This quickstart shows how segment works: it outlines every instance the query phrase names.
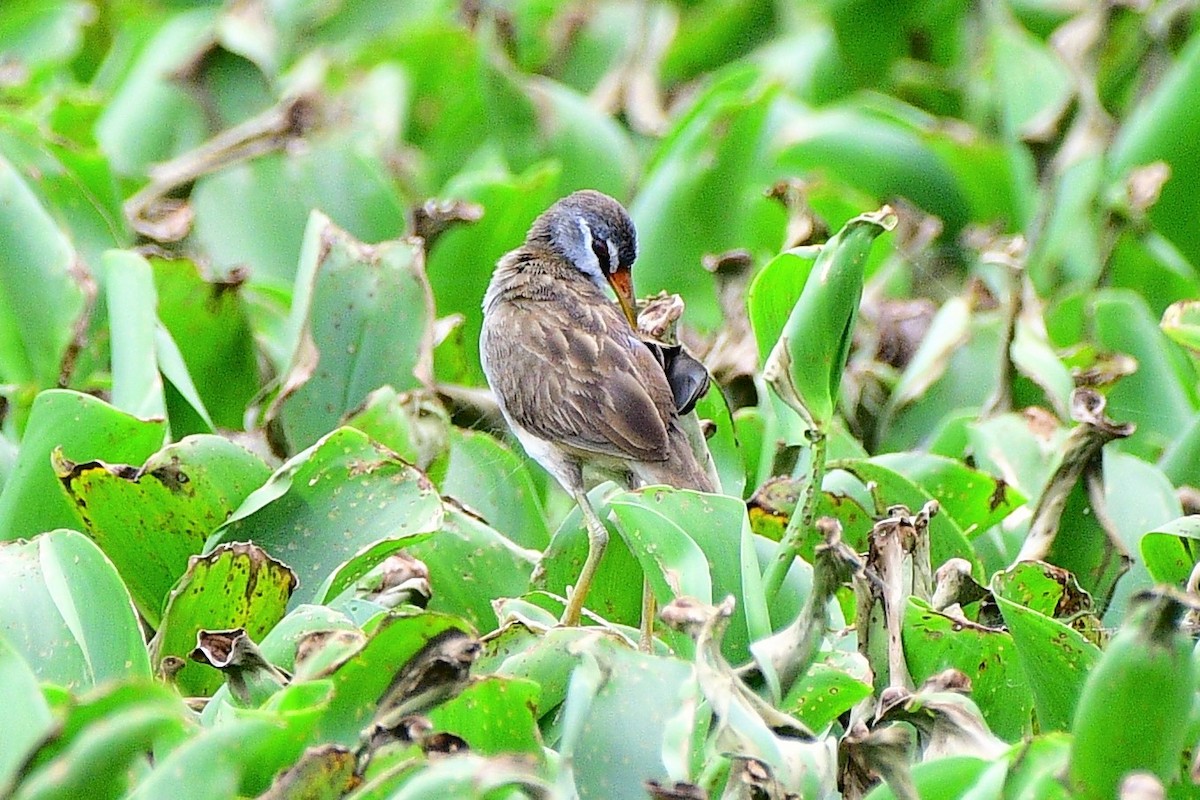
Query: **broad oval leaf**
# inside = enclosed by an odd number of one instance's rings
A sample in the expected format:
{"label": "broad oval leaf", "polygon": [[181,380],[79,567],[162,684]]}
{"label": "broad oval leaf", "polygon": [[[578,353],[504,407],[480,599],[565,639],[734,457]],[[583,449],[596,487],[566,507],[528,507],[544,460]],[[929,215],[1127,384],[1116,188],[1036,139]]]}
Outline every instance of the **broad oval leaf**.
{"label": "broad oval leaf", "polygon": [[73,688],[86,688],[109,681],[150,676],[150,661],[130,596],[112,564],[92,541],[77,531],[58,529],[28,541],[20,540],[0,543],[0,634],[26,659],[39,680]]}

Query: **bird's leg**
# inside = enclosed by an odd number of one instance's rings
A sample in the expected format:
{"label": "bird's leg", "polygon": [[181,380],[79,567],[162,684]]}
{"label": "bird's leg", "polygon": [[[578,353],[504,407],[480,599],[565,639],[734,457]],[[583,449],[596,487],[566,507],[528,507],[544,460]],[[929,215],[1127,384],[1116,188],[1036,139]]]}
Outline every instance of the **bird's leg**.
{"label": "bird's leg", "polygon": [[606,528],[594,510],[582,488],[572,489],[572,494],[580,509],[586,525],[588,536],[588,554],[583,567],[573,588],[561,621],[563,625],[570,626],[578,625],[585,600],[607,544],[609,536]]}

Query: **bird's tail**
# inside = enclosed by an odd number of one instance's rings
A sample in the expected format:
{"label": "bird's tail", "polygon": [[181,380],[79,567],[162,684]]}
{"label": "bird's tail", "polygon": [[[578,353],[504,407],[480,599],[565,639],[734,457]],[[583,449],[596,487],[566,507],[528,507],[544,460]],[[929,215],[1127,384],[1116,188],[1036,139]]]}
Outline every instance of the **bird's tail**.
{"label": "bird's tail", "polygon": [[[661,462],[642,462],[633,466],[634,475],[641,485],[656,485],[661,484],[707,492],[719,492],[719,487],[715,470],[698,424],[694,425],[694,436],[690,437],[685,430],[688,419],[670,427],[668,433],[668,460]],[[690,422],[695,422],[694,416]]]}

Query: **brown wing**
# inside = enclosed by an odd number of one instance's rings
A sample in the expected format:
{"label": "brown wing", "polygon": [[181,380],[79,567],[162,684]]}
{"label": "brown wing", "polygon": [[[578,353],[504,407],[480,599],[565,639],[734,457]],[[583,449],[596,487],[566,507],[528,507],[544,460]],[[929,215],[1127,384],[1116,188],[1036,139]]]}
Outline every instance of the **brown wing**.
{"label": "brown wing", "polygon": [[490,309],[481,340],[490,384],[512,420],[540,438],[588,452],[641,461],[665,461],[668,457],[668,422],[673,414],[673,399],[662,368],[643,344],[635,339],[617,309],[609,304],[559,302],[562,298],[541,301],[525,299],[499,303]]}

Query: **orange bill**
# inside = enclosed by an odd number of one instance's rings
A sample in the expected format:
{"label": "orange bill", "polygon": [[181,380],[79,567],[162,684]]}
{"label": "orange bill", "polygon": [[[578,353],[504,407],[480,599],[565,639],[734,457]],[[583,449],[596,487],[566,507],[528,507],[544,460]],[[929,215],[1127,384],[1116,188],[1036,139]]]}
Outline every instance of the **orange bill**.
{"label": "orange bill", "polygon": [[637,331],[637,318],[631,278],[631,270],[627,269],[619,269],[608,275],[608,280],[614,291],[621,307],[632,328]]}

